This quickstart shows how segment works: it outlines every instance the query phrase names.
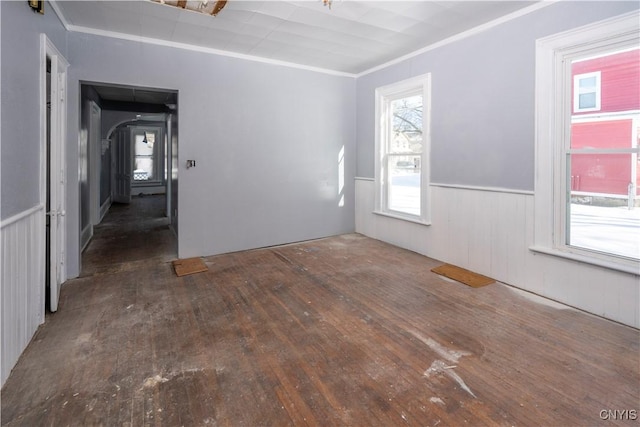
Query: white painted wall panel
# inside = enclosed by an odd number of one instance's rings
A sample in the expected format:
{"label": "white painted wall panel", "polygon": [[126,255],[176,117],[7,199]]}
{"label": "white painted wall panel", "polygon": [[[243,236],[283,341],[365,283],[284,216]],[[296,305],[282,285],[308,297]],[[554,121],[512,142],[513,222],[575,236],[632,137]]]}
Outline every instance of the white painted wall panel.
{"label": "white painted wall panel", "polygon": [[640,329],[640,280],[638,276],[540,253],[533,252],[528,249],[533,243],[534,214],[532,194],[449,187],[432,186],[432,225],[426,226],[373,214],[375,185],[371,179],[357,179],[355,187],[356,195],[356,232],[417,252],[446,263],[451,263],[494,278],[501,282]]}
{"label": "white painted wall panel", "polygon": [[39,325],[44,322],[44,211],[42,206],[38,206],[6,220],[2,222],[0,239],[2,244],[1,273],[2,284],[0,297],[1,303],[1,351],[0,384],[3,384],[24,349],[30,341]]}

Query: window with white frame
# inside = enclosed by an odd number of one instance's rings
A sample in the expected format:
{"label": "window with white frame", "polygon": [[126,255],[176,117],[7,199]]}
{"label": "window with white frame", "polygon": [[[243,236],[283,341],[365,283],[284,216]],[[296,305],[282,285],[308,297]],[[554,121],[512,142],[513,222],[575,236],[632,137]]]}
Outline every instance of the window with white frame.
{"label": "window with white frame", "polygon": [[428,190],[429,176],[429,116],[430,94],[430,75],[426,74],[394,84],[376,89],[376,213],[428,224],[429,218],[429,194]]}
{"label": "window with white frame", "polygon": [[131,133],[133,144],[133,178],[134,184],[157,184],[163,182],[164,172],[164,164],[163,160],[164,152],[164,147],[161,141],[161,133],[160,128],[135,126],[131,128]]}
{"label": "window with white frame", "polygon": [[574,85],[573,90],[574,94],[573,109],[574,112],[579,112],[596,111],[600,110],[601,98],[601,71],[574,75]]}
{"label": "window with white frame", "polygon": [[640,98],[637,94],[640,81],[640,34],[638,30],[639,12],[625,15],[537,41],[536,76],[537,113],[536,134],[536,169],[534,250],[633,273],[640,274],[640,179],[638,137],[640,125]]}

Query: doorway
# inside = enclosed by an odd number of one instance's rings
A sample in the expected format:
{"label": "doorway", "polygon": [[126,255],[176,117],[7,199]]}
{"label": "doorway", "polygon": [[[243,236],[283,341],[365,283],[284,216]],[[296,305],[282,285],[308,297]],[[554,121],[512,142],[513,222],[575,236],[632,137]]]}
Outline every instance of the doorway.
{"label": "doorway", "polygon": [[178,143],[177,132],[178,102],[177,91],[161,89],[124,86],[92,82],[81,82],[81,96],[80,153],[87,153],[78,160],[86,165],[86,184],[81,179],[80,198],[81,212],[88,212],[81,216],[81,276],[86,276],[115,264],[141,261],[146,258],[175,258],[177,254],[177,174],[170,172],[177,170],[177,155]]}

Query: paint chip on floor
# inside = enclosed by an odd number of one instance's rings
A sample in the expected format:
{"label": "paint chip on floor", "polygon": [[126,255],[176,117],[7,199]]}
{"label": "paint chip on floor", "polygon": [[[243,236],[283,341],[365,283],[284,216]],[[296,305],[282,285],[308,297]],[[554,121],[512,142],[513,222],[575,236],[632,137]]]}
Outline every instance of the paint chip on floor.
{"label": "paint chip on floor", "polygon": [[441,398],[437,397],[432,397],[428,400],[432,403],[437,404],[444,406],[445,404],[443,400]]}

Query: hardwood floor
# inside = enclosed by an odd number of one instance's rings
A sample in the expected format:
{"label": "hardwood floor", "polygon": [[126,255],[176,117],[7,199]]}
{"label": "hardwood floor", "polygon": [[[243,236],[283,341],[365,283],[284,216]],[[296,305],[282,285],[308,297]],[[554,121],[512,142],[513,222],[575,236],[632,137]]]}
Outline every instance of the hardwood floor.
{"label": "hardwood floor", "polygon": [[[315,425],[329,426],[542,425],[637,425],[640,396],[640,331],[518,292],[499,283],[476,289],[445,280],[429,271],[440,262],[355,234],[283,246],[207,257],[208,272],[177,278],[166,255],[109,264],[108,269],[95,265],[91,274],[69,282],[62,289],[60,310],[46,319],[1,391],[2,425],[207,426],[254,426]],[[105,254],[104,259],[113,261],[116,254]]]}
{"label": "hardwood floor", "polygon": [[169,219],[165,216],[166,206],[166,198],[162,195],[149,195],[142,197],[134,196],[129,204],[113,204],[101,223],[94,228],[94,236],[82,255],[82,267],[81,276],[107,273],[124,266],[141,262],[158,261],[167,261],[177,258],[177,245],[174,234],[169,227]]}

